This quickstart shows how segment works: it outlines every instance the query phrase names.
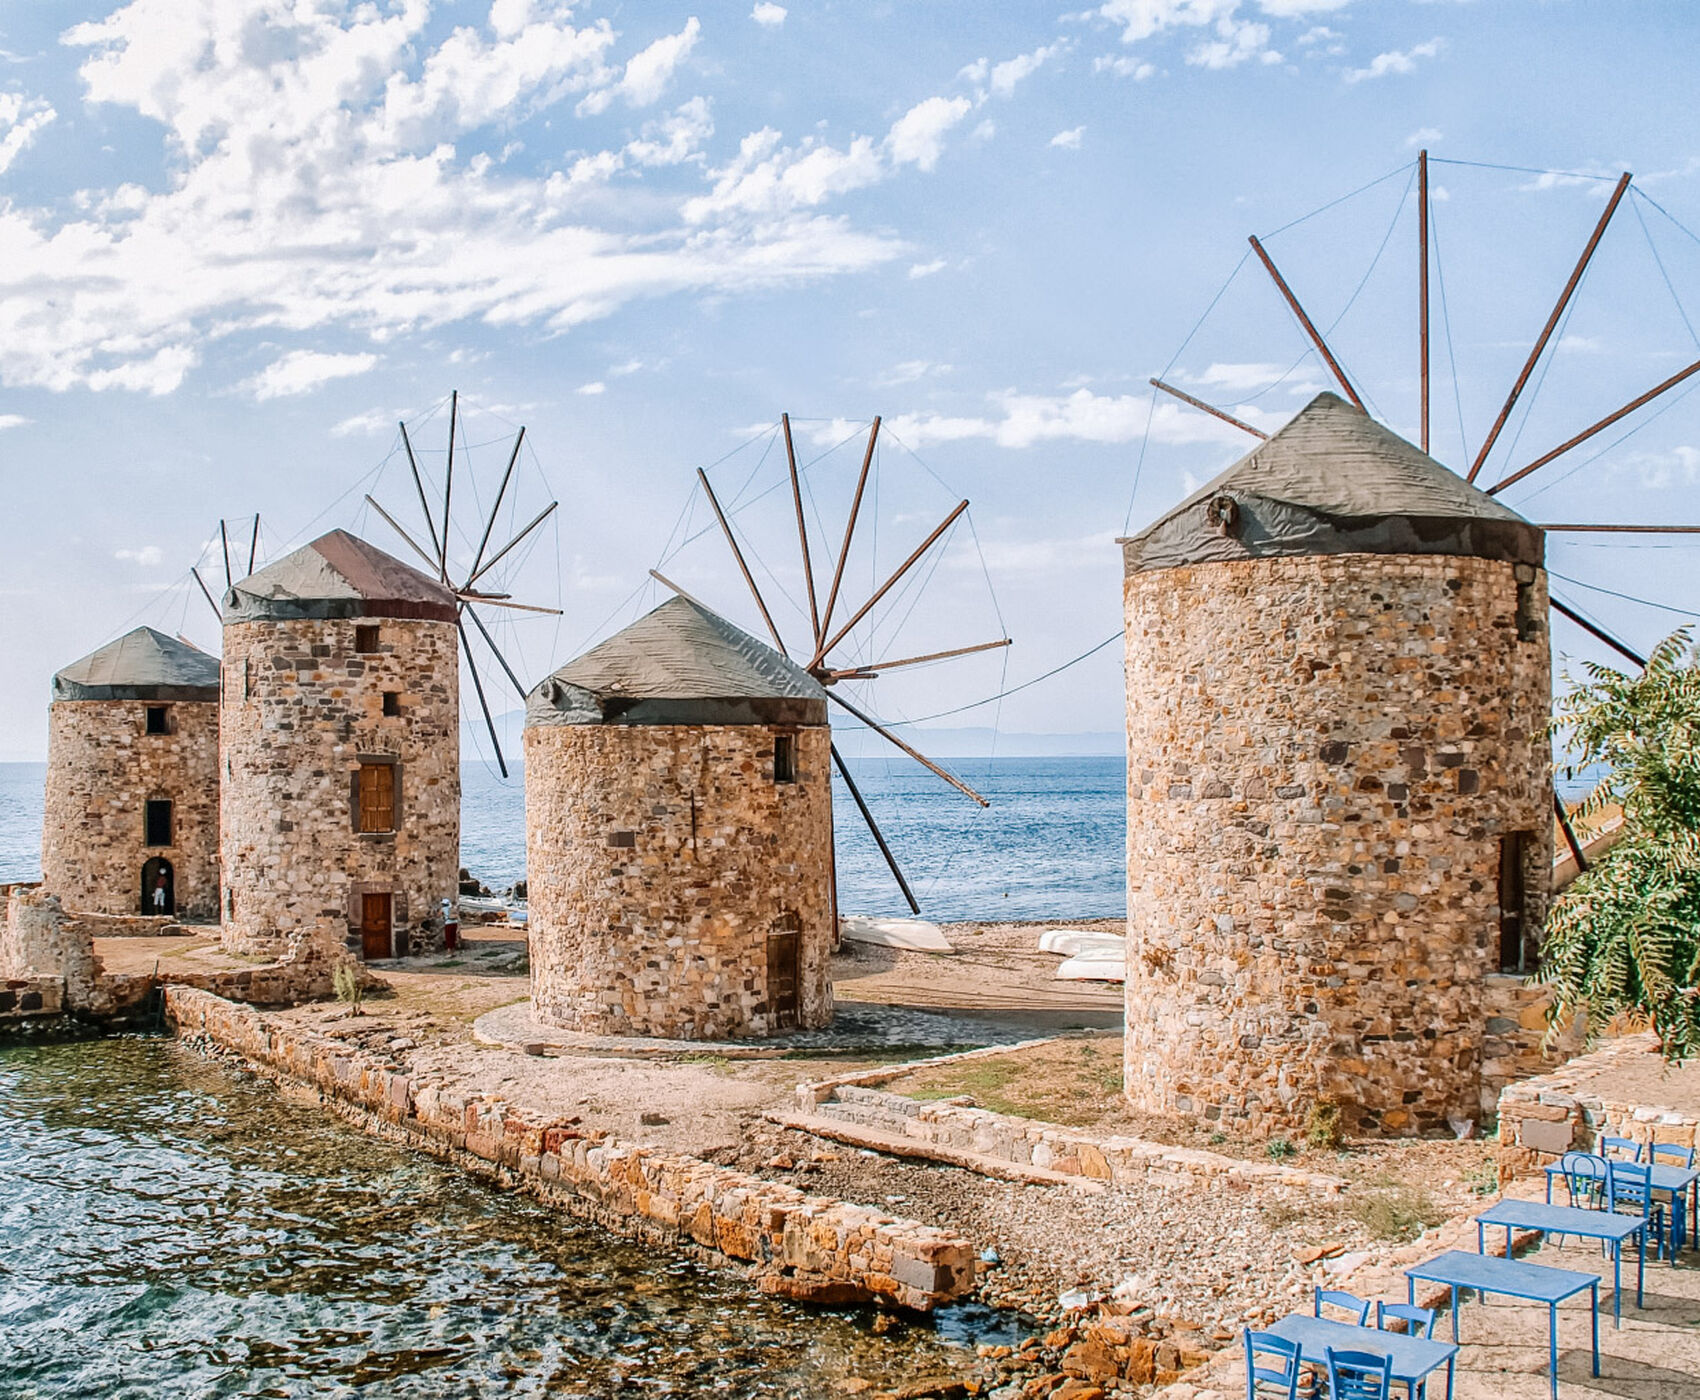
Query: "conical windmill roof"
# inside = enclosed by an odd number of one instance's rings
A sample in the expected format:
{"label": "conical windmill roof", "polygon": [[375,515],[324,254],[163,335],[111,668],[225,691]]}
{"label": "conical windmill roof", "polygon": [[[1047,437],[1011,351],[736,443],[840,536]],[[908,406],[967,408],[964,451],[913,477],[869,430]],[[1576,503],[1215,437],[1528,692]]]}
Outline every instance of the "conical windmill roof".
{"label": "conical windmill roof", "polygon": [[52,680],[52,699],[76,701],[122,700],[215,702],[219,699],[220,659],[185,642],[145,626],[136,628],[59,671]]}
{"label": "conical windmill roof", "polygon": [[1544,532],[1337,395],[1324,391],[1274,435],[1139,534],[1122,542],[1128,572],[1249,558],[1344,553],[1465,555],[1540,566],[1544,558]]}
{"label": "conical windmill roof", "polygon": [[223,618],[226,623],[264,620],[360,618],[366,617],[457,621],[458,603],[454,593],[445,585],[369,543],[342,530],[332,531],[235,583],[224,595]]}
{"label": "conical windmill roof", "polygon": [[805,670],[759,640],[691,600],[676,596],[548,676],[528,696],[526,727],[605,724],[768,724],[825,725],[826,691]]}

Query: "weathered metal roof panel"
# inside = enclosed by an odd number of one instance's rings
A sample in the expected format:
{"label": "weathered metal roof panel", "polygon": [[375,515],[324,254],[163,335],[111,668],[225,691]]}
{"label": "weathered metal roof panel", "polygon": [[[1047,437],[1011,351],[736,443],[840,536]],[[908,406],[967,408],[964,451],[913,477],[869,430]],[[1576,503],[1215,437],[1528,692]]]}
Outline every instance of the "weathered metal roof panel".
{"label": "weathered metal roof panel", "polygon": [[216,702],[219,698],[220,659],[185,642],[144,626],[135,629],[60,670],[52,680],[52,699],[76,701],[123,700]]}
{"label": "weathered metal roof panel", "polygon": [[458,600],[447,586],[348,532],[336,529],[235,583],[224,595],[224,622],[313,618],[322,619],[372,617],[411,618],[454,622],[458,617]]}

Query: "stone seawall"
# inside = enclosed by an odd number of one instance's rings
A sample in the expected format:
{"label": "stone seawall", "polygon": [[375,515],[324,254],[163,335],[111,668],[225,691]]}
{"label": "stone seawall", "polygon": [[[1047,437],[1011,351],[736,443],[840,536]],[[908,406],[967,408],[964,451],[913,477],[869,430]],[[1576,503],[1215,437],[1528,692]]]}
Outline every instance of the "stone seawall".
{"label": "stone seawall", "polygon": [[0,1031],[19,1022],[52,1018],[65,1014],[63,979],[48,977],[10,978],[0,983]]}
{"label": "stone seawall", "polygon": [[410,1076],[388,1062],[302,1028],[276,1024],[251,1008],[179,985],[166,990],[166,1016],[180,1035],[204,1037],[280,1077],[319,1092],[323,1102],[362,1127],[522,1189],[617,1231],[716,1262],[748,1267],[766,1292],[822,1303],[885,1302],[925,1312],[972,1292],[975,1280],[975,1249],[963,1237],[858,1205],[818,1197],[699,1160],[613,1140],[599,1131],[565,1122],[531,1122],[500,1097],[462,1093],[451,1085]]}

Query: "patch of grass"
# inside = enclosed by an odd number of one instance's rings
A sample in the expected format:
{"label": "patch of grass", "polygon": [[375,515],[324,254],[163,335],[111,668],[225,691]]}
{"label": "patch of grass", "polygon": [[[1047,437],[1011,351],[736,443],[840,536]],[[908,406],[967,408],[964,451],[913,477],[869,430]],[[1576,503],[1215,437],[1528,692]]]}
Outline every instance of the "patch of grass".
{"label": "patch of grass", "polygon": [[1387,1182],[1373,1186],[1349,1202],[1350,1214],[1376,1238],[1394,1242],[1410,1242],[1425,1230],[1442,1222],[1447,1217],[1422,1188]]}
{"label": "patch of grass", "polygon": [[1265,1224],[1272,1230],[1277,1230],[1306,1218],[1306,1213],[1288,1202],[1277,1201],[1263,1207],[1261,1213]]}
{"label": "patch of grass", "polygon": [[434,962],[431,966],[434,970],[439,969],[447,969],[460,967],[464,965],[464,960],[459,958],[450,958]]}
{"label": "patch of grass", "polygon": [[1496,1162],[1488,1157],[1466,1172],[1464,1178],[1465,1183],[1474,1194],[1481,1197],[1496,1195],[1500,1192],[1499,1168]]}
{"label": "patch of grass", "polygon": [[698,1052],[684,1055],[678,1058],[678,1063],[701,1066],[708,1069],[713,1073],[725,1076],[729,1076],[735,1073],[736,1067],[727,1055]]}
{"label": "patch of grass", "polygon": [[1222,1144],[1226,1141],[1226,1135],[1219,1130],[1210,1132],[1208,1139],[1209,1145],[1214,1146]]}
{"label": "patch of grass", "polygon": [[1074,1126],[1094,1125],[1121,1107],[1122,1073],[1119,1053],[1091,1040],[1060,1042],[1004,1056],[921,1068],[886,1086],[890,1091],[928,1102],[968,1096],[980,1107],[998,1113]]}
{"label": "patch of grass", "polygon": [[1331,1100],[1321,1099],[1311,1104],[1307,1114],[1304,1132],[1305,1142],[1312,1147],[1326,1149],[1339,1148],[1343,1139],[1343,1125],[1341,1121],[1339,1106]]}
{"label": "patch of grass", "polygon": [[1272,1161],[1280,1161],[1296,1156],[1296,1149],[1289,1139],[1282,1137],[1277,1137],[1270,1140],[1266,1146],[1266,1152]]}

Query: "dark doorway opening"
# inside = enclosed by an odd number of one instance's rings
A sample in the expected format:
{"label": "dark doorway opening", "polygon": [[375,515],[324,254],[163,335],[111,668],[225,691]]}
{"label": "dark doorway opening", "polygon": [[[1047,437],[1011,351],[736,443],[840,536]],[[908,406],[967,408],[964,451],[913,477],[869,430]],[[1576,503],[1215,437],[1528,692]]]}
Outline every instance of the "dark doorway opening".
{"label": "dark doorway opening", "polygon": [[154,857],[144,863],[141,874],[140,909],[143,915],[175,915],[174,871],[171,862],[162,857]]}
{"label": "dark doorway opening", "polygon": [[393,954],[392,921],[392,896],[388,893],[364,893],[361,897],[361,930],[362,958],[367,961],[392,958]]}
{"label": "dark doorway opening", "polygon": [[1500,936],[1500,971],[1510,973],[1526,973],[1535,970],[1538,954],[1532,944],[1532,930],[1528,927],[1525,864],[1533,834],[1526,832],[1511,832],[1501,838],[1498,880],[1498,893]]}
{"label": "dark doorway opening", "polygon": [[767,1001],[773,1029],[795,1028],[798,1020],[800,983],[799,966],[800,921],[795,914],[785,914],[778,921],[766,940],[767,966]]}

